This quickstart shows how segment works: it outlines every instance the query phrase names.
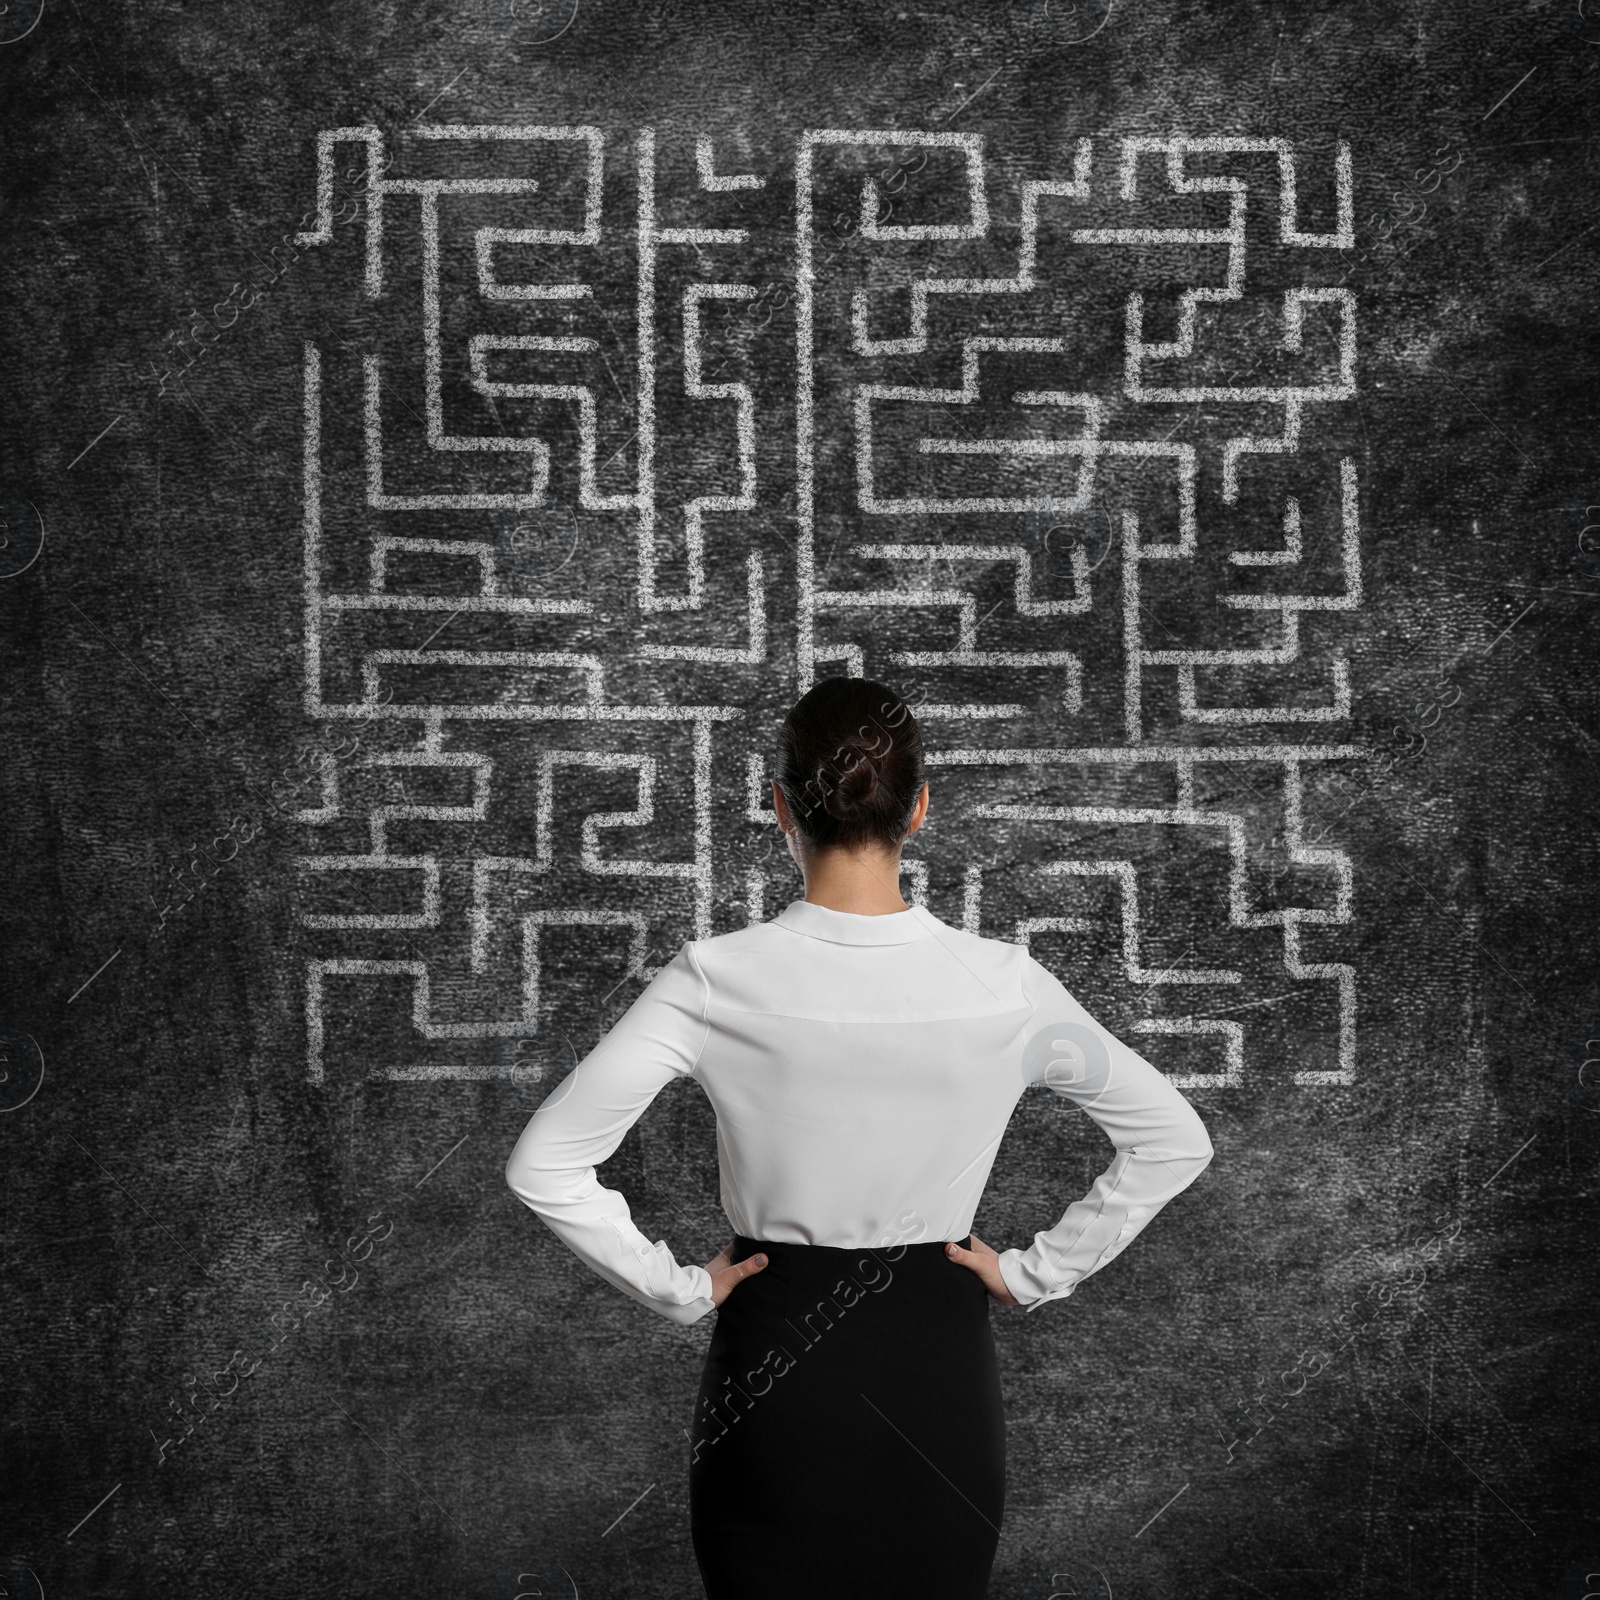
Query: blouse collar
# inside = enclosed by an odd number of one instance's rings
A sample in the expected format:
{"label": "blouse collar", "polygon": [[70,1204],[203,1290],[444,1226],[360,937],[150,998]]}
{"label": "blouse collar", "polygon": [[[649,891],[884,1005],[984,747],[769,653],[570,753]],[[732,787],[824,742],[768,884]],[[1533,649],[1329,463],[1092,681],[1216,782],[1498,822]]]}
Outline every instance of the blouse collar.
{"label": "blouse collar", "polygon": [[880,914],[848,913],[796,898],[773,921],[779,926],[803,935],[835,943],[862,945],[902,944],[931,937],[925,919],[930,915],[919,905],[899,912]]}

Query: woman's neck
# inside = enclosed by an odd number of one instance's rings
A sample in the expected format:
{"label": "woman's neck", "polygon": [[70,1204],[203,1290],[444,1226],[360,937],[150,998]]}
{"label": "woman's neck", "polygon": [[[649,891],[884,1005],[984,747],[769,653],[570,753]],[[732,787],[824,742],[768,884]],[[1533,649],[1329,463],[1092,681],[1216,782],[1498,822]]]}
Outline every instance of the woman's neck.
{"label": "woman's neck", "polygon": [[817,852],[804,864],[805,900],[837,911],[868,915],[891,914],[909,909],[899,890],[900,851],[852,850],[837,847]]}

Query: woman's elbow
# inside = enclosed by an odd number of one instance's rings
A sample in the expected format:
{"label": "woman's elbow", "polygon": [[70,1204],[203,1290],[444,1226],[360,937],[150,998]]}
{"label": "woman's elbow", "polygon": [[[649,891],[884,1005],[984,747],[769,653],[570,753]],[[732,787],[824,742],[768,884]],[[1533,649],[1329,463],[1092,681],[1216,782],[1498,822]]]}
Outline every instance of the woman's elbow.
{"label": "woman's elbow", "polygon": [[504,1176],[508,1187],[529,1207],[542,1214],[557,1210],[584,1196],[591,1187],[592,1171],[573,1164],[559,1148],[533,1134],[523,1138],[513,1150],[506,1164]]}
{"label": "woman's elbow", "polygon": [[1191,1106],[1167,1125],[1161,1142],[1166,1158],[1189,1169],[1189,1182],[1200,1175],[1210,1163],[1215,1153],[1209,1133],[1198,1114]]}
{"label": "woman's elbow", "polygon": [[520,1143],[511,1153],[504,1170],[505,1181],[514,1194],[525,1203],[536,1209],[549,1200],[549,1174],[532,1147]]}

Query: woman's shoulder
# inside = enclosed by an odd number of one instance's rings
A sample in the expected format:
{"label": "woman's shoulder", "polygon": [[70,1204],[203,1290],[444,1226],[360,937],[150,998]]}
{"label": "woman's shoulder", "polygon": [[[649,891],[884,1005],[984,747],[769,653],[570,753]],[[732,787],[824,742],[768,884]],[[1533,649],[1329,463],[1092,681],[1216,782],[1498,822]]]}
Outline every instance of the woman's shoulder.
{"label": "woman's shoulder", "polygon": [[730,973],[756,971],[769,966],[781,956],[786,940],[781,930],[769,922],[752,921],[743,927],[685,941],[674,960],[687,960],[703,979],[714,987]]}
{"label": "woman's shoulder", "polygon": [[919,907],[918,912],[939,947],[981,978],[998,993],[1013,997],[1025,988],[1027,970],[1032,962],[1026,946],[1019,938],[986,933],[942,920],[924,907]]}

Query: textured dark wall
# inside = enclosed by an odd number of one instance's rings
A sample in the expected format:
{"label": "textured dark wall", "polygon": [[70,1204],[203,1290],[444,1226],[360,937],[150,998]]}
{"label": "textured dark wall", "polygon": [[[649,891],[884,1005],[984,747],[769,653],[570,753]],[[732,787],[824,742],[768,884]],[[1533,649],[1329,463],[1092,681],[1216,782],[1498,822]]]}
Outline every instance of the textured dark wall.
{"label": "textured dark wall", "polygon": [[[1183,1083],[1214,1134],[1216,1162],[1115,1264],[1039,1315],[995,1311],[1010,1414],[1009,1506],[994,1595],[1579,1597],[1600,1556],[1592,1496],[1594,1219],[1600,1005],[1593,965],[1594,605],[1600,591],[1595,110],[1600,26],[1570,0],[1515,4],[864,7],[241,4],[100,7],[54,0],[0,16],[4,127],[4,927],[5,1592],[56,1595],[693,1596],[684,1432],[711,1320],[677,1329],[594,1278],[504,1187],[501,1167],[526,1115],[680,943],[772,914],[800,890],[755,792],[777,719],[814,672],[864,670],[921,705],[935,795],[905,885],[945,920],[1031,945],[1097,1013]],[[705,1262],[724,1241],[709,1107],[689,1085],[663,1095],[602,1173],[683,1259]],[[1021,1104],[976,1224],[997,1245],[1024,1243],[1090,1183],[1109,1146],[1045,1094]],[[429,448],[425,198],[414,180],[531,177],[538,189],[438,197],[438,425],[465,448]],[[1225,176],[1245,195],[1236,295],[1196,301],[1192,346],[1127,367],[1130,296],[1146,343],[1180,339],[1184,293],[1227,283],[1229,193],[1190,184]],[[591,127],[603,135],[596,235],[585,243],[585,142],[427,139],[423,126]],[[575,234],[491,244],[497,284],[587,284],[583,298],[496,298],[474,278],[475,229]],[[591,340],[487,354],[493,383],[568,387],[566,397],[474,389],[468,341],[479,334]],[[943,393],[876,403],[872,503],[863,502],[852,394],[871,383]],[[692,394],[682,309],[691,284],[741,286],[700,306],[707,394]],[[327,242],[315,244],[319,133],[365,128],[377,142],[334,144]],[[973,222],[969,155],[989,212],[979,238],[893,234]],[[797,283],[796,216],[814,201],[813,297]],[[961,394],[963,339],[1057,340],[974,352],[978,387]],[[872,129],[939,135],[897,146],[801,136]],[[885,238],[859,237],[865,179],[874,178]],[[852,292],[873,338],[905,341],[877,355],[853,347]],[[967,280],[929,298],[919,349],[910,284]],[[1078,448],[930,453],[1011,437]],[[1123,193],[1125,140],[1195,143],[1138,155]],[[1293,341],[1285,292],[1313,297]],[[1024,183],[1082,186],[1023,205]]]}

